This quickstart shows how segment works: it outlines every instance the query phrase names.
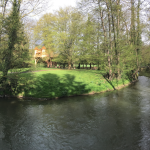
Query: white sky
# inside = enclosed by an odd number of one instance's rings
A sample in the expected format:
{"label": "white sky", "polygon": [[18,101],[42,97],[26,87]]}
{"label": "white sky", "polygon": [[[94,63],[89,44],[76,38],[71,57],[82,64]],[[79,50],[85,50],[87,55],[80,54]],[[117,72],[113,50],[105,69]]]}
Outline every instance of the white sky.
{"label": "white sky", "polygon": [[57,10],[59,10],[60,6],[62,8],[69,6],[76,7],[76,5],[77,1],[80,1],[78,0],[49,0],[49,4],[48,2],[47,7],[48,5],[47,9],[43,10],[45,11],[43,12],[42,13],[35,16],[36,15],[31,16],[33,15],[29,16],[32,18],[33,16],[35,20],[36,18],[38,21],[40,17],[44,15],[42,14],[48,13],[52,13]]}
{"label": "white sky", "polygon": [[54,12],[52,11],[57,10],[61,7],[63,8],[67,6],[71,6],[75,7],[76,5],[76,0],[50,0],[50,6],[51,6],[49,10],[49,12]]}

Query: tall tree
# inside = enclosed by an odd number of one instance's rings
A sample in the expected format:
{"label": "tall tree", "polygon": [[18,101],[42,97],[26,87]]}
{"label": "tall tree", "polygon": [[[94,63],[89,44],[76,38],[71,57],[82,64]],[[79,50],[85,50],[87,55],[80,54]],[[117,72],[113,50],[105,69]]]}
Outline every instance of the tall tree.
{"label": "tall tree", "polygon": [[82,24],[81,19],[82,21],[82,17],[79,11],[76,9],[72,7],[68,8],[61,9],[55,12],[55,14],[46,14],[40,19],[35,28],[35,34],[36,38],[42,41],[42,45],[45,45],[47,49],[49,52],[52,51],[58,55],[58,56],[55,60],[57,59],[57,62],[64,63],[68,63],[68,67],[70,70],[72,64],[76,61],[79,52],[78,49],[78,45],[81,35],[80,25]]}
{"label": "tall tree", "polygon": [[20,67],[26,59],[28,59],[27,54],[28,56],[28,52],[27,41],[23,30],[23,26],[20,19],[20,8],[21,0],[15,0],[13,1],[12,10],[10,14],[5,20],[3,26],[3,39],[0,41],[2,54],[2,59],[1,64],[2,68],[1,68],[3,73],[2,77],[0,80],[0,85],[1,83],[4,91],[3,95],[4,94],[5,94],[7,85],[8,75],[8,71],[13,68]]}
{"label": "tall tree", "polygon": [[80,51],[80,62],[84,64],[89,64],[93,62],[94,63],[96,63],[97,57],[97,38],[96,40],[97,35],[95,27],[96,24],[93,20],[92,22],[92,18],[90,14],[89,13],[87,21],[84,21],[86,22],[82,24],[82,36],[80,40],[80,45],[79,43],[80,47],[79,49]]}
{"label": "tall tree", "polygon": [[58,59],[60,59],[60,61],[65,61],[68,63],[68,67],[70,70],[72,64],[77,60],[78,54],[79,53],[78,46],[80,41],[81,33],[82,16],[81,14],[77,9],[72,7],[73,8],[69,8],[61,9],[57,12],[58,20],[58,35],[57,33],[58,41],[58,46],[59,54]]}

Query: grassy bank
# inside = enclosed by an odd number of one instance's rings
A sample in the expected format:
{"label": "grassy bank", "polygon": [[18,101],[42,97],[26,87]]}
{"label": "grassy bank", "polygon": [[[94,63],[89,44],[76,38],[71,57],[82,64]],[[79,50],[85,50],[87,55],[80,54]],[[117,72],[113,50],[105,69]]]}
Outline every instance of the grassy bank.
{"label": "grassy bank", "polygon": [[119,80],[113,80],[112,82],[108,82],[102,75],[103,73],[102,71],[94,70],[50,70],[48,71],[43,71],[30,73],[20,74],[19,77],[20,79],[16,90],[15,95],[20,96],[28,97],[41,98],[51,98],[62,97],[67,96],[84,94],[89,93],[98,93],[106,91],[113,90],[115,87],[116,89],[124,85],[129,83],[129,81],[127,80],[123,80],[117,81]]}

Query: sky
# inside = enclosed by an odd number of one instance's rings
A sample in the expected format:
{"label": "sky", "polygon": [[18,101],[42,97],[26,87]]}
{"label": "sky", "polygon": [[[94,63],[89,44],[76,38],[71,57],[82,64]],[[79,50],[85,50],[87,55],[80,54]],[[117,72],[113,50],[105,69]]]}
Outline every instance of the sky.
{"label": "sky", "polygon": [[33,15],[30,16],[31,18],[34,17],[34,19],[39,20],[40,17],[44,15],[42,14],[48,13],[52,13],[57,10],[59,10],[60,6],[62,8],[69,6],[76,7],[76,2],[80,0],[47,0],[50,2],[46,5],[48,6],[47,9],[43,10],[45,11],[41,13],[35,16],[36,15],[31,16]]}
{"label": "sky", "polygon": [[[60,7],[65,8],[63,7],[70,6],[75,7],[76,6],[76,2],[79,0],[49,0],[49,5],[50,5],[49,9],[48,9],[43,13],[47,13],[51,12],[51,13],[56,10],[59,10]],[[36,18],[38,20],[42,15],[42,14],[39,16],[33,17]]]}
{"label": "sky", "polygon": [[58,10],[61,6],[63,8],[67,6],[74,6],[75,8],[76,4],[76,0],[50,0],[50,7],[49,11],[52,12],[55,10]]}

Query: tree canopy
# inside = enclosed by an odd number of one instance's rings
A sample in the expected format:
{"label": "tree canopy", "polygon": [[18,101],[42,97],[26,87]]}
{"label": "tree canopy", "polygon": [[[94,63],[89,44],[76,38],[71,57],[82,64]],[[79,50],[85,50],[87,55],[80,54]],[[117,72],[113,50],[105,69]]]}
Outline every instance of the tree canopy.
{"label": "tree canopy", "polygon": [[[146,35],[144,31],[149,23],[143,22],[143,14],[148,11],[144,7],[145,1],[139,0],[129,0],[125,1],[119,0],[111,1],[113,0],[101,0],[103,1],[95,0],[81,0],[78,4],[78,8],[65,7],[67,8],[61,8],[56,12],[43,15],[39,20],[34,30],[35,38],[42,41],[42,45],[45,45],[48,49],[53,51],[59,54],[57,61],[69,63],[68,64],[69,67],[72,63],[92,63],[98,65],[100,69],[104,69],[109,75],[110,79],[116,76],[120,78],[122,76],[127,72],[133,70],[137,70],[139,69],[142,57],[142,49],[141,47],[145,45],[145,41],[142,41],[142,35],[146,40]],[[145,18],[149,18],[148,14]]]}

